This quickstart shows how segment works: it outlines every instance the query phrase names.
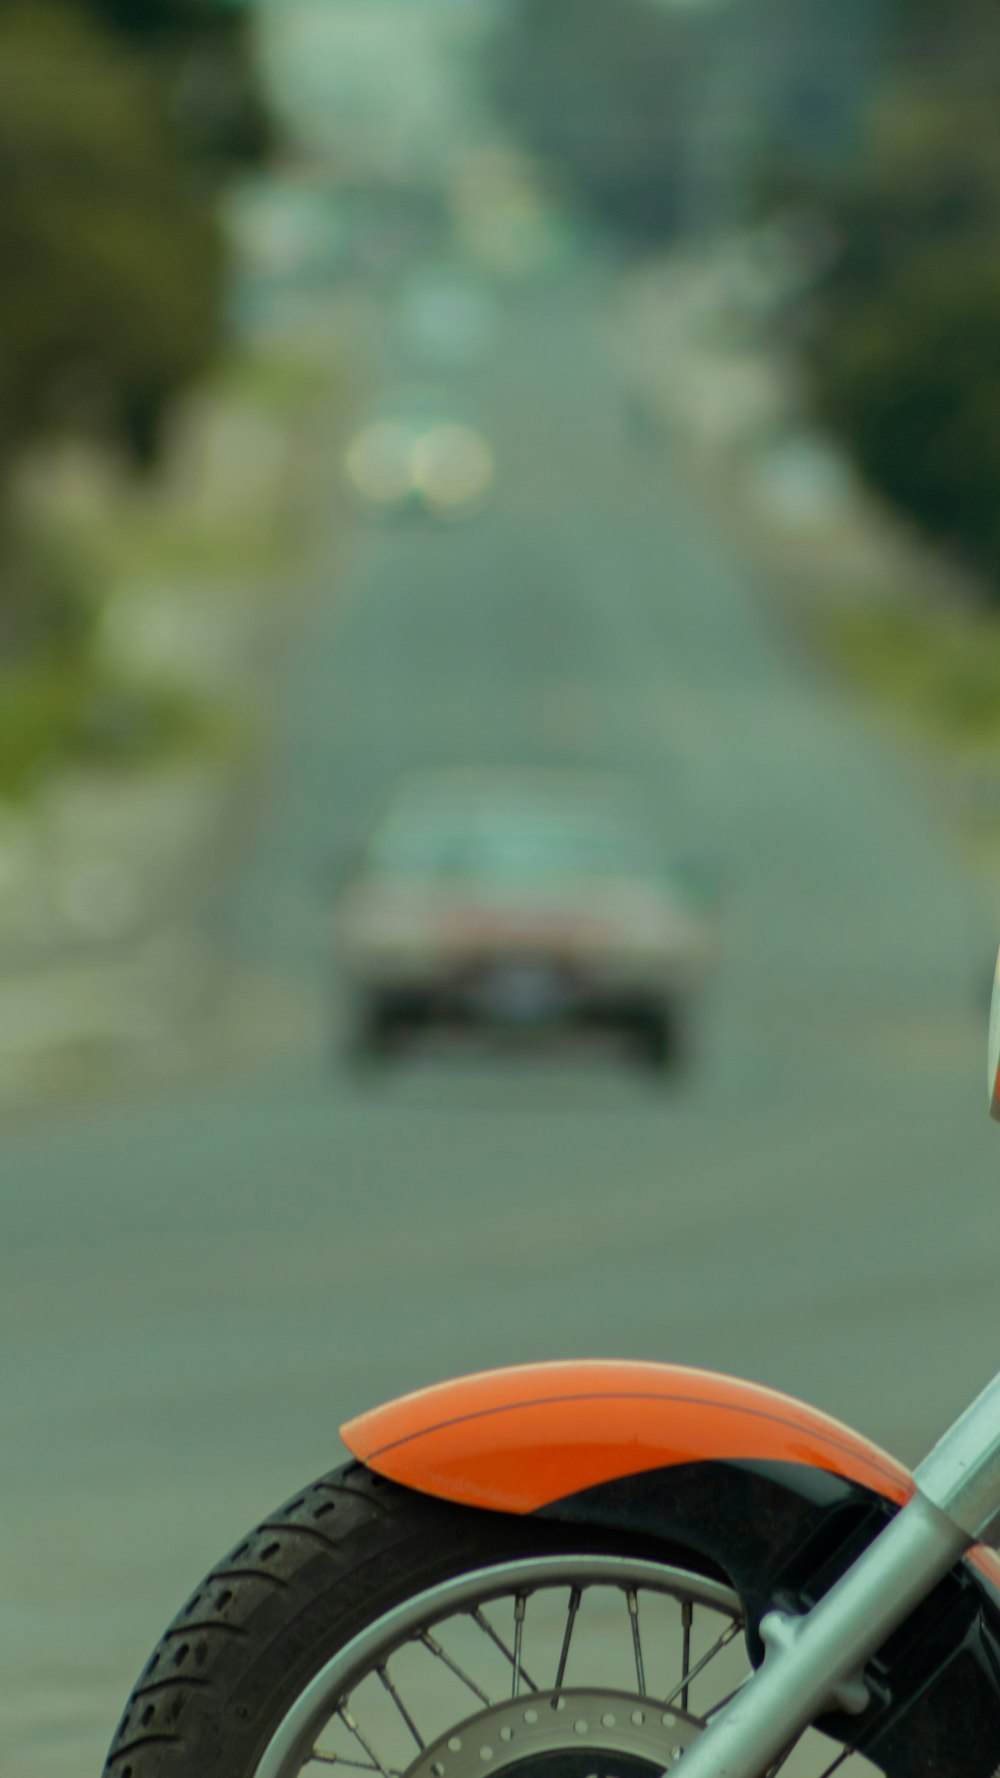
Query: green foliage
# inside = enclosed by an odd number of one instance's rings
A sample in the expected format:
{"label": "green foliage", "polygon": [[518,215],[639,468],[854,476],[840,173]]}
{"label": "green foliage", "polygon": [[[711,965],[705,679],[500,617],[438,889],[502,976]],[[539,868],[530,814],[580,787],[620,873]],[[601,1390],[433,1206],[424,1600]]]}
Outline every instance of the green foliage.
{"label": "green foliage", "polygon": [[216,27],[225,10],[222,0],[74,0],[77,6],[111,28],[139,38],[144,38],[183,34]]}
{"label": "green foliage", "polygon": [[123,682],[108,675],[93,660],[59,655],[29,660],[4,673],[0,685],[0,800],[27,797],[55,770],[69,759],[102,766],[129,769],[196,749],[214,749],[230,741],[219,724],[185,692],[156,684]]}
{"label": "green foliage", "polygon": [[562,175],[607,227],[625,237],[653,240],[670,236],[678,222],[682,147],[690,121],[684,114],[684,90],[692,46],[682,18],[645,0],[617,0],[610,10],[606,0],[510,0],[488,52],[487,73],[498,107],[535,153]]}
{"label": "green foliage", "polygon": [[75,709],[72,730],[64,737],[70,750],[85,762],[126,770],[199,748],[218,746],[221,725],[213,723],[195,699],[180,689],[148,682],[126,682],[105,674],[96,674]]}
{"label": "green foliage", "polygon": [[56,536],[39,533],[38,529],[9,519],[0,556],[0,663],[29,665],[41,658],[63,662],[72,661],[86,648],[92,627],[91,565]]}
{"label": "green foliage", "polygon": [[818,194],[841,244],[827,295],[839,307],[848,308],[855,299],[865,299],[915,255],[973,241],[986,230],[995,229],[1000,218],[1000,133],[993,104],[983,105],[968,97],[959,105],[947,95],[908,88],[904,85],[884,92],[859,159],[837,182]]}
{"label": "green foliage", "polygon": [[220,235],[214,220],[180,168],[157,85],[69,9],[33,3],[0,19],[0,465],[32,437],[48,429],[67,427],[119,439],[143,462],[153,454],[162,412],[171,395],[207,365],[219,342],[223,268]]}
{"label": "green foliage", "polygon": [[826,645],[848,672],[912,725],[963,751],[995,747],[1000,740],[1000,630],[996,616],[973,618],[956,613],[903,605],[831,609],[823,626]]}
{"label": "green foliage", "polygon": [[993,574],[1000,571],[1000,260],[981,248],[938,247],[925,250],[894,271],[855,312],[849,325],[828,343],[821,384],[825,412],[849,442],[864,474],[928,532]]}
{"label": "green foliage", "polygon": [[28,794],[53,767],[72,751],[87,699],[88,687],[78,663],[57,657],[31,661],[3,674],[0,702],[0,798],[8,799]]}
{"label": "green foliage", "polygon": [[214,0],[0,0],[0,796],[24,794],[68,756],[132,761],[197,741],[205,724],[187,700],[167,687],[120,685],[102,668],[94,633],[93,558],[60,546],[56,532],[27,535],[15,520],[8,485],[19,455],[45,435],[86,434],[146,467],[157,455],[164,420],[175,395],[201,376],[217,355],[224,325],[225,267],[213,176],[234,160],[256,158],[267,144],[267,131],[252,76],[243,21]]}
{"label": "green foliage", "polygon": [[829,274],[815,300],[810,329],[810,354],[818,411],[844,438],[868,480],[924,531],[985,572],[1000,593],[1000,272],[1000,127],[994,103],[980,103],[972,90],[958,100],[947,88],[910,75],[882,96],[862,158],[835,186],[814,195],[839,246]]}
{"label": "green foliage", "polygon": [[995,104],[997,67],[1000,54],[1000,13],[995,0],[949,0],[945,6],[938,0],[895,0],[892,16],[897,40],[898,64],[910,79],[925,81],[939,94],[951,93],[963,104],[975,96]]}
{"label": "green foliage", "polygon": [[224,167],[233,162],[257,162],[266,156],[272,147],[270,124],[255,76],[244,10],[239,0],[71,0],[77,10],[119,35],[151,62],[172,93],[171,114],[181,142],[200,162]]}

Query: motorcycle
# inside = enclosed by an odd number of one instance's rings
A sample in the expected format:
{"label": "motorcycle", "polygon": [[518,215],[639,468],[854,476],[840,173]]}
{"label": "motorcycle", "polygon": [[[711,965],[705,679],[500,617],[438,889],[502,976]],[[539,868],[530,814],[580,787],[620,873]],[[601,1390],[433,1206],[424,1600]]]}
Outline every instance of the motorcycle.
{"label": "motorcycle", "polygon": [[[586,1361],[520,1367],[446,1382],[366,1413],[341,1429],[351,1460],[303,1490],[244,1538],[196,1590],[161,1639],[133,1692],[107,1758],[104,1778],[314,1778],[335,1766],[376,1778],[482,1778],[516,1770],[519,1778],[833,1778],[1000,1778],[1000,1557],[986,1546],[1000,1537],[1000,1375],[911,1474],[867,1440],[813,1408],[749,1382],[670,1364]],[[1000,1120],[1000,956],[989,1021],[989,1110]]]}

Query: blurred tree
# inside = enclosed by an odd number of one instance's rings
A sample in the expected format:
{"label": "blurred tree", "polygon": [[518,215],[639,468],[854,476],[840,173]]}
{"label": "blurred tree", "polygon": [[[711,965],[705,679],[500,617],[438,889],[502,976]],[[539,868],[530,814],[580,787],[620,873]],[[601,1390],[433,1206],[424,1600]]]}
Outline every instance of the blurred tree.
{"label": "blurred tree", "polygon": [[689,126],[687,82],[694,50],[694,36],[679,13],[643,0],[616,0],[610,20],[607,0],[509,0],[488,50],[487,75],[498,107],[534,152],[564,176],[602,221],[620,235],[643,241],[669,236],[677,225],[684,198],[683,146]]}
{"label": "blurred tree", "polygon": [[34,1],[0,20],[0,472],[23,442],[50,427],[71,427],[120,439],[141,463],[153,453],[160,417],[171,394],[204,367],[218,345],[222,291],[222,244],[214,218],[178,166],[161,94],[147,76],[67,7]]}
{"label": "blurred tree", "polygon": [[825,345],[820,390],[824,413],[846,439],[866,476],[927,532],[988,573],[1000,594],[1000,283],[1000,258],[978,247],[941,246],[928,248],[891,272]]}
{"label": "blurred tree", "polygon": [[949,0],[946,6],[938,0],[894,0],[889,12],[898,47],[898,63],[913,74],[926,76],[939,94],[947,90],[995,96],[997,56],[1000,46],[1000,15],[995,0]]}
{"label": "blurred tree", "polygon": [[[980,17],[980,0],[958,0],[950,24],[922,0],[900,0],[900,32],[893,80],[879,96],[866,141],[852,166],[838,178],[813,186],[807,200],[829,225],[836,250],[813,300],[806,337],[819,413],[843,436],[868,479],[925,531],[986,571],[1000,598],[1000,437],[995,420],[1000,404],[1000,127],[994,95],[961,71],[970,65],[960,27]],[[1000,47],[997,18],[989,24]]]}
{"label": "blurred tree", "polygon": [[75,0],[81,7],[113,27],[133,36],[142,37],[184,34],[215,28],[221,20],[234,16],[235,8],[226,4],[226,0]]}
{"label": "blurred tree", "polygon": [[984,103],[969,95],[959,103],[952,96],[916,91],[905,83],[883,94],[862,154],[847,174],[823,193],[824,207],[841,240],[841,250],[829,289],[833,300],[848,304],[854,294],[865,296],[911,254],[969,239],[996,226],[1000,217],[1000,131],[993,101]]}
{"label": "blurred tree", "polygon": [[[272,145],[270,120],[258,86],[250,44],[248,19],[238,0],[64,0],[68,5],[119,36],[136,52],[145,57],[167,83],[172,96],[171,113],[183,141],[196,156],[211,163],[254,162],[266,156]],[[0,0],[0,20],[23,9],[23,0]]]}
{"label": "blurred tree", "polygon": [[95,0],[0,0],[0,747],[0,795],[19,794],[86,740],[86,721],[103,684],[93,646],[95,606],[86,563],[26,517],[10,493],[16,460],[37,438],[88,435],[145,467],[155,459],[166,412],[177,393],[208,366],[222,342],[226,268],[212,175],[259,152],[265,139],[239,22],[216,15],[208,2],[147,0],[133,6]]}

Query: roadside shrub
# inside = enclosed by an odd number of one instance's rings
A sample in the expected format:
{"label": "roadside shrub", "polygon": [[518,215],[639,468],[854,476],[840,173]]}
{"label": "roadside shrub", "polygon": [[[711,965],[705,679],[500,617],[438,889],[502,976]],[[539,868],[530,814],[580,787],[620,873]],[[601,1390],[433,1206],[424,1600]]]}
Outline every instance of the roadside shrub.
{"label": "roadside shrub", "polygon": [[825,343],[825,351],[817,366],[817,392],[821,412],[846,440],[864,476],[928,534],[983,571],[1000,593],[1000,260],[988,249],[931,248],[896,269]]}

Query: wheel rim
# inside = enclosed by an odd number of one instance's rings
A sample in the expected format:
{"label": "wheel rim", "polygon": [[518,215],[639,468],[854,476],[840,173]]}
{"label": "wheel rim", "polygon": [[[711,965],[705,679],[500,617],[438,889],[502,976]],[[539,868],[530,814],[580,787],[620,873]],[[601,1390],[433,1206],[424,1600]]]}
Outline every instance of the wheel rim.
{"label": "wheel rim", "polygon": [[[519,1768],[520,1778],[648,1778],[672,1768],[748,1674],[740,1602],[728,1587],[684,1570],[608,1556],[529,1558],[455,1577],[387,1612],[332,1657],[298,1696],[255,1768],[254,1778],[314,1778],[338,1765],[349,1778],[490,1778]],[[847,1778],[873,1769],[814,1737],[820,1749],[803,1765],[795,1753],[783,1772],[821,1778],[835,1770]]]}

